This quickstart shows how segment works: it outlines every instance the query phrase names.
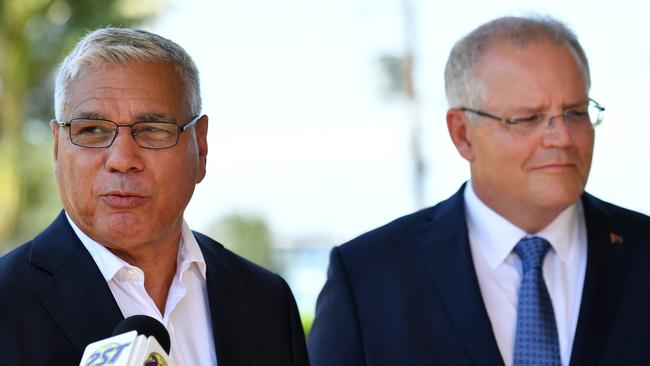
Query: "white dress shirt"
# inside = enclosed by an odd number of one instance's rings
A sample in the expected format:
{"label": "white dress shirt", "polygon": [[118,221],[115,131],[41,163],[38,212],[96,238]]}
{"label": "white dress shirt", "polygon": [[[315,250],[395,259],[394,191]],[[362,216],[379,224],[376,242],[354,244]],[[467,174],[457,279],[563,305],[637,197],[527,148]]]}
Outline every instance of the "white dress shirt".
{"label": "white dress shirt", "polygon": [[586,267],[587,243],[586,228],[581,200],[566,209],[544,229],[537,233],[527,233],[511,223],[484,204],[475,193],[469,181],[464,192],[466,217],[471,251],[481,293],[496,339],[501,354],[506,366],[513,365],[514,345],[516,333],[518,290],[522,275],[521,261],[513,250],[518,241],[526,236],[538,236],[547,240],[552,248],[546,256],[543,265],[543,274],[553,306],[557,326],[562,365],[569,365],[579,311]]}
{"label": "white dress shirt", "polygon": [[167,298],[164,314],[162,314],[147,293],[144,286],[144,275],[143,271],[119,258],[102,245],[91,239],[79,229],[66,213],[69,222],[82,243],[90,253],[105,279],[124,317],[135,315],[147,315],[156,319],[166,326],[171,340],[170,356],[177,366],[216,365],[216,355],[213,338],[212,325],[206,285],[206,264],[198,243],[185,221],[183,223],[176,270]]}

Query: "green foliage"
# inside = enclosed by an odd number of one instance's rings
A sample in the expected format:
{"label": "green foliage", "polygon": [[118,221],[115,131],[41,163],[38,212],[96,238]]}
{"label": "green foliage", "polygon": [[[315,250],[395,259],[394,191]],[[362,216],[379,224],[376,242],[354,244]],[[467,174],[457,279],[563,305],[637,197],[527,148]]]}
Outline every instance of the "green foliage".
{"label": "green foliage", "polygon": [[301,321],[305,336],[306,337],[308,336],[314,320],[314,316],[312,313],[308,314],[304,313],[301,313]]}
{"label": "green foliage", "polygon": [[53,118],[53,80],[56,67],[63,57],[87,30],[110,25],[115,26],[133,26],[153,15],[157,7],[157,0],[3,0],[0,4],[0,253],[39,232],[55,216],[60,206],[53,178],[52,146],[48,123]]}
{"label": "green foliage", "polygon": [[273,271],[277,272],[281,272],[279,267],[272,254],[272,233],[265,221],[259,217],[253,216],[248,216],[236,213],[224,217],[208,229],[208,234],[216,239],[229,249],[247,259]]}

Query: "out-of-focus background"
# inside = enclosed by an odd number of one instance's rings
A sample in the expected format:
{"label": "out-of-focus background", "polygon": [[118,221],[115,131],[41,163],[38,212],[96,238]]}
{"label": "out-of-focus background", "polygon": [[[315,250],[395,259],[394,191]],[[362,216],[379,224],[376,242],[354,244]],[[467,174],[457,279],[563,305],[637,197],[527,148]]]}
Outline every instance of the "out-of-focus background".
{"label": "out-of-focus background", "polygon": [[577,33],[589,57],[592,75],[591,96],[607,108],[605,122],[597,128],[596,149],[587,190],[603,199],[649,214],[650,209],[648,149],[650,81],[649,2],[630,0],[611,1],[563,0],[526,1],[516,0],[474,1],[378,0],[3,0],[0,4],[0,254],[24,242],[47,226],[61,208],[53,178],[52,141],[48,124],[53,115],[53,82],[56,65],[85,31],[101,26],[138,26],[179,42],[194,58],[201,72],[204,112],[210,116],[208,173],[186,211],[186,219],[194,229],[208,233],[231,249],[284,275],[295,294],[305,323],[310,324],[319,290],[325,281],[329,248],[398,217],[450,196],[469,175],[467,165],[457,154],[446,132],[443,68],[454,41],[484,22],[500,15],[548,14],[563,20]]}

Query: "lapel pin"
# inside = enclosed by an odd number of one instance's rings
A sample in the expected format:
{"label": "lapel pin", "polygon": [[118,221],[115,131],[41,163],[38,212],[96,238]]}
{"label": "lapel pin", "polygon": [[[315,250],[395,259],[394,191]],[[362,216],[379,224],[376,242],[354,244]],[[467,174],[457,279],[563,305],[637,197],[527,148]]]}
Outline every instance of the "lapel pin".
{"label": "lapel pin", "polygon": [[623,237],[613,232],[610,232],[610,243],[619,245],[623,243],[624,239]]}

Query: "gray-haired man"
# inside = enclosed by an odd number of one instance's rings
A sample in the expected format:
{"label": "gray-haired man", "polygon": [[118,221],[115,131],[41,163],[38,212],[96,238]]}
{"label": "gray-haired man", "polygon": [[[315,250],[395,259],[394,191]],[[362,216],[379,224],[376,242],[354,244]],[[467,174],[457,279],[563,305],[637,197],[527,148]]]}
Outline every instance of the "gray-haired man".
{"label": "gray-haired man", "polygon": [[64,209],[52,225],[32,240],[0,259],[0,353],[6,365],[72,365],[78,363],[86,344],[110,336],[114,327],[123,318],[139,313],[159,319],[167,328],[171,337],[171,357],[177,365],[308,365],[300,320],[292,294],[281,278],[237,256],[206,236],[191,231],[182,216],[196,185],[204,178],[206,170],[208,116],[202,115],[198,71],[190,56],[174,42],[145,31],[107,28],[94,31],[81,40],[61,65],[55,89],[55,119],[52,123],[56,177]]}

